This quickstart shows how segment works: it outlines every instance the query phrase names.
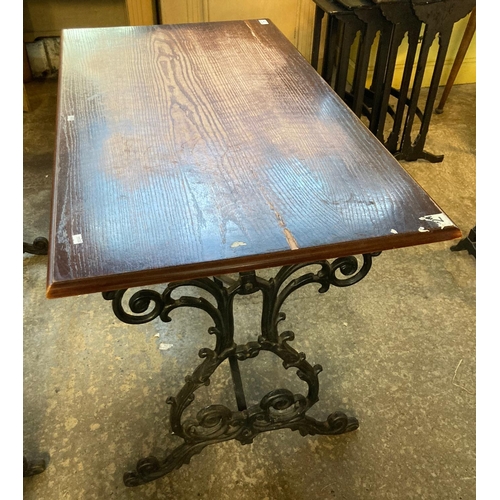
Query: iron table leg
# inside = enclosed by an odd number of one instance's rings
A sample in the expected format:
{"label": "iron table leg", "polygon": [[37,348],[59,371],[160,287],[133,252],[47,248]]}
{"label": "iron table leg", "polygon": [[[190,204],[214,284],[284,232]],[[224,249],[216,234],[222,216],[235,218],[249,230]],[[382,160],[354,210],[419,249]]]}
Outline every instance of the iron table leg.
{"label": "iron table leg", "polygon": [[48,240],[44,237],[36,237],[32,244],[23,242],[23,253],[28,253],[38,255],[48,255]]}
{"label": "iron table leg", "polygon": [[[270,280],[259,277],[254,271],[239,273],[239,280],[224,281],[218,278],[205,278],[169,284],[162,294],[152,290],[142,290],[132,295],[127,304],[132,313],[126,312],[122,303],[126,290],[103,293],[104,299],[111,300],[115,315],[124,323],[137,324],[148,322],[158,317],[168,323],[172,311],[184,306],[204,310],[215,323],[208,332],[216,337],[215,349],[204,348],[199,351],[199,357],[203,360],[193,372],[175,397],[169,397],[171,431],[185,441],[161,460],[151,456],[137,461],[136,470],[124,474],[125,486],[137,486],[157,479],[189,462],[192,456],[201,452],[206,446],[234,439],[243,444],[250,444],[259,433],[286,428],[299,431],[302,436],[319,434],[335,435],[353,431],[359,427],[357,419],[340,411],[331,412],[326,421],[319,421],[307,415],[307,411],[319,400],[319,374],[322,370],[321,365],[310,365],[305,354],[295,350],[290,344],[294,339],[294,332],[288,331],[278,334],[278,324],[286,319],[280,308],[288,296],[306,284],[319,284],[319,293],[324,293],[332,286],[343,287],[355,284],[369,272],[374,254],[365,254],[361,267],[355,257],[338,258],[331,263],[325,261],[285,266]],[[285,369],[296,368],[297,375],[307,386],[307,395],[295,394],[284,388],[275,389],[265,395],[258,404],[247,406],[238,363],[258,356],[264,350],[279,357]],[[237,411],[220,404],[213,404],[199,410],[195,418],[182,419],[184,411],[194,402],[196,390],[210,383],[210,377],[225,360],[229,360],[235,392]],[[234,342],[233,302],[236,295],[250,295],[258,292],[262,293],[261,333],[256,340],[239,345]],[[186,286],[203,290],[213,296],[217,305],[203,298],[190,296],[172,297],[173,291]],[[319,266],[319,270],[292,278],[300,270],[311,265]]]}

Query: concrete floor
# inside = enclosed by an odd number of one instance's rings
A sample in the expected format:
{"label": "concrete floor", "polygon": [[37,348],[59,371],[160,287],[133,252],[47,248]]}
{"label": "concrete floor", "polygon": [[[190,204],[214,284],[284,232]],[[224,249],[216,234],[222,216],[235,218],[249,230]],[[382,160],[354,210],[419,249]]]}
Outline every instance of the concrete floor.
{"label": "concrete floor", "polygon": [[[450,252],[450,242],[384,252],[376,259],[369,275],[357,285],[319,295],[313,286],[304,288],[285,303],[286,328],[296,332],[295,349],[306,352],[309,362],[322,364],[320,400],[310,413],[321,420],[338,408],[359,418],[360,430],[339,436],[304,437],[288,430],[259,435],[252,445],[242,446],[234,441],[208,447],[188,465],[144,487],[125,488],[121,474],[134,467],[137,459],[152,454],[160,457],[180,441],[169,434],[166,398],[180,390],[184,377],[198,364],[197,351],[213,342],[206,332],[211,322],[199,311],[179,310],[168,325],[157,320],[142,326],[125,325],[113,316],[111,305],[98,294],[52,300],[44,299],[47,256],[24,255],[24,454],[29,458],[44,456],[49,460],[45,473],[24,480],[25,500],[94,499],[229,499],[250,500],[319,499],[474,499],[475,491],[475,259],[466,252]],[[441,164],[423,162],[401,163],[466,234],[475,223],[475,85],[454,86],[443,115],[434,115],[425,149],[446,155]],[[26,84],[32,110],[24,116],[24,242],[48,235],[57,83],[48,81]],[[265,353],[242,364],[250,400],[257,401],[268,391],[282,385],[303,392],[305,384]],[[255,296],[239,297],[236,306],[239,343],[252,339],[258,332],[259,299]],[[205,401],[231,403],[229,373],[222,371],[192,405],[199,409]],[[267,270],[261,274],[270,277],[275,270]],[[167,350],[160,349],[160,344],[171,344]]]}

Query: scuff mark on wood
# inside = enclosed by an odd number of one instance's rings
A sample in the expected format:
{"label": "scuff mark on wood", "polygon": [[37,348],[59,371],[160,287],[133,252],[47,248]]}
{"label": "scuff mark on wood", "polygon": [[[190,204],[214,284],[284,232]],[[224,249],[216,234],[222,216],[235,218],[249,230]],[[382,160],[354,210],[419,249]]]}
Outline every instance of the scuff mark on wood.
{"label": "scuff mark on wood", "polygon": [[268,203],[271,209],[274,213],[277,219],[279,224],[283,230],[286,239],[289,246],[291,250],[297,250],[299,247],[295,238],[291,232],[287,227],[281,215],[274,207],[269,201]]}
{"label": "scuff mark on wood", "polygon": [[246,244],[245,242],[237,241],[233,242],[231,245],[230,244],[231,248],[236,248],[240,246],[245,246]]}
{"label": "scuff mark on wood", "polygon": [[295,250],[299,248],[295,239],[293,235],[288,228],[284,227],[283,230],[286,238],[291,250]]}
{"label": "scuff mark on wood", "polygon": [[245,24],[249,29],[253,37],[257,39],[258,40],[259,40],[257,35],[255,33],[250,24],[246,21],[245,20]]}

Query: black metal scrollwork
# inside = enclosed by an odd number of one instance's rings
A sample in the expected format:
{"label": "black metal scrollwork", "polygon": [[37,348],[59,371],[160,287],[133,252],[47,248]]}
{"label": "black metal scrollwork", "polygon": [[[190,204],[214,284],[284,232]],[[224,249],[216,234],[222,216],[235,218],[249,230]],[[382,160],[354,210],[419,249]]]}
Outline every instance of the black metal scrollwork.
{"label": "black metal scrollwork", "polygon": [[[373,254],[364,254],[361,268],[355,256],[337,258],[332,262],[320,261],[283,267],[274,278],[267,280],[257,276],[254,272],[243,272],[227,286],[218,278],[203,278],[168,285],[162,294],[152,290],[143,290],[132,295],[127,305],[132,313],[126,312],[122,304],[126,290],[103,293],[104,298],[112,301],[114,314],[123,322],[133,324],[145,323],[158,317],[165,322],[171,321],[170,312],[182,307],[191,307],[204,310],[215,323],[208,332],[216,337],[215,349],[202,348],[198,354],[203,361],[186,380],[184,385],[175,397],[168,398],[167,403],[171,405],[170,418],[172,432],[185,440],[161,461],[153,456],[138,461],[136,470],[123,475],[126,486],[136,486],[156,479],[188,463],[193,455],[199,453],[208,445],[233,439],[245,444],[251,443],[256,435],[262,432],[285,428],[299,431],[301,435],[327,434],[334,435],[355,430],[358,426],[358,420],[339,411],[332,413],[323,423],[305,414],[319,399],[319,373],[323,370],[320,365],[311,365],[306,359],[306,355],[295,350],[288,344],[295,338],[292,331],[278,332],[278,324],[287,317],[280,310],[287,297],[306,284],[320,284],[319,293],[325,293],[331,286],[342,287],[351,286],[364,278],[371,268]],[[307,395],[295,394],[286,389],[278,389],[266,394],[258,404],[247,407],[240,376],[238,362],[257,356],[262,351],[269,351],[281,358],[285,369],[296,368],[298,377],[308,385]],[[210,383],[210,377],[226,358],[230,363],[238,410],[234,411],[222,405],[211,405],[200,410],[194,419],[181,420],[183,413],[194,400],[197,388]],[[233,302],[236,295],[249,295],[260,291],[264,297],[261,321],[261,334],[256,341],[241,345],[234,344]],[[175,290],[185,286],[198,288],[207,292],[216,300],[216,306],[202,297],[182,296],[176,299],[171,296]],[[316,273],[310,272],[293,279],[293,275],[302,269],[313,265],[320,267]]]}
{"label": "black metal scrollwork", "polygon": [[23,242],[23,253],[28,253],[36,255],[48,255],[48,248],[49,244],[47,239],[44,237],[36,237],[32,243]]}

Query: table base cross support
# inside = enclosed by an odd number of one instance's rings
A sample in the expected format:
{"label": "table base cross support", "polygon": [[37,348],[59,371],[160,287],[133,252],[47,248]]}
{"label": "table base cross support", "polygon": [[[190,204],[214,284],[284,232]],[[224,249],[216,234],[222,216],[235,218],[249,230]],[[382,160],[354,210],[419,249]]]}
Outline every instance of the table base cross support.
{"label": "table base cross support", "polygon": [[[358,429],[358,420],[339,411],[330,414],[326,421],[319,421],[305,414],[319,399],[319,374],[322,370],[321,365],[311,365],[304,354],[293,349],[289,343],[295,338],[292,331],[278,332],[278,324],[286,318],[280,310],[287,297],[305,285],[313,283],[320,285],[319,292],[324,293],[332,286],[343,287],[355,284],[367,274],[371,267],[373,254],[364,254],[362,265],[354,256],[338,258],[331,263],[325,261],[285,266],[272,278],[268,280],[258,277],[254,271],[240,272],[237,280],[216,277],[196,279],[168,284],[163,293],[152,290],[142,290],[133,294],[127,303],[132,315],[123,306],[125,290],[102,293],[104,298],[112,301],[114,314],[122,321],[131,324],[141,324],[159,317],[163,322],[171,321],[170,313],[177,308],[191,307],[203,310],[210,315],[214,323],[208,332],[216,337],[215,349],[203,348],[198,354],[203,361],[186,380],[185,384],[176,396],[168,398],[167,403],[171,405],[170,418],[172,433],[184,439],[184,443],[176,448],[161,461],[153,456],[138,460],[136,471],[124,473],[125,486],[137,486],[157,479],[189,462],[192,456],[199,453],[208,445],[235,439],[244,444],[250,444],[255,436],[263,432],[286,428],[299,431],[302,436],[319,434],[336,435]],[[238,363],[256,356],[262,351],[269,351],[281,358],[285,369],[296,368],[298,377],[308,385],[307,395],[294,394],[287,389],[278,389],[267,393],[257,405],[247,406]],[[182,419],[183,413],[194,400],[196,389],[210,384],[210,377],[225,360],[229,360],[238,411],[233,411],[223,405],[210,405],[200,410],[194,419]],[[261,291],[263,298],[261,334],[255,342],[239,345],[234,342],[233,302],[236,295],[249,295]],[[194,287],[204,290],[214,297],[217,307],[203,297],[182,296],[174,300],[172,293],[180,287]],[[308,266],[319,266],[319,270],[293,278],[298,271]]]}

